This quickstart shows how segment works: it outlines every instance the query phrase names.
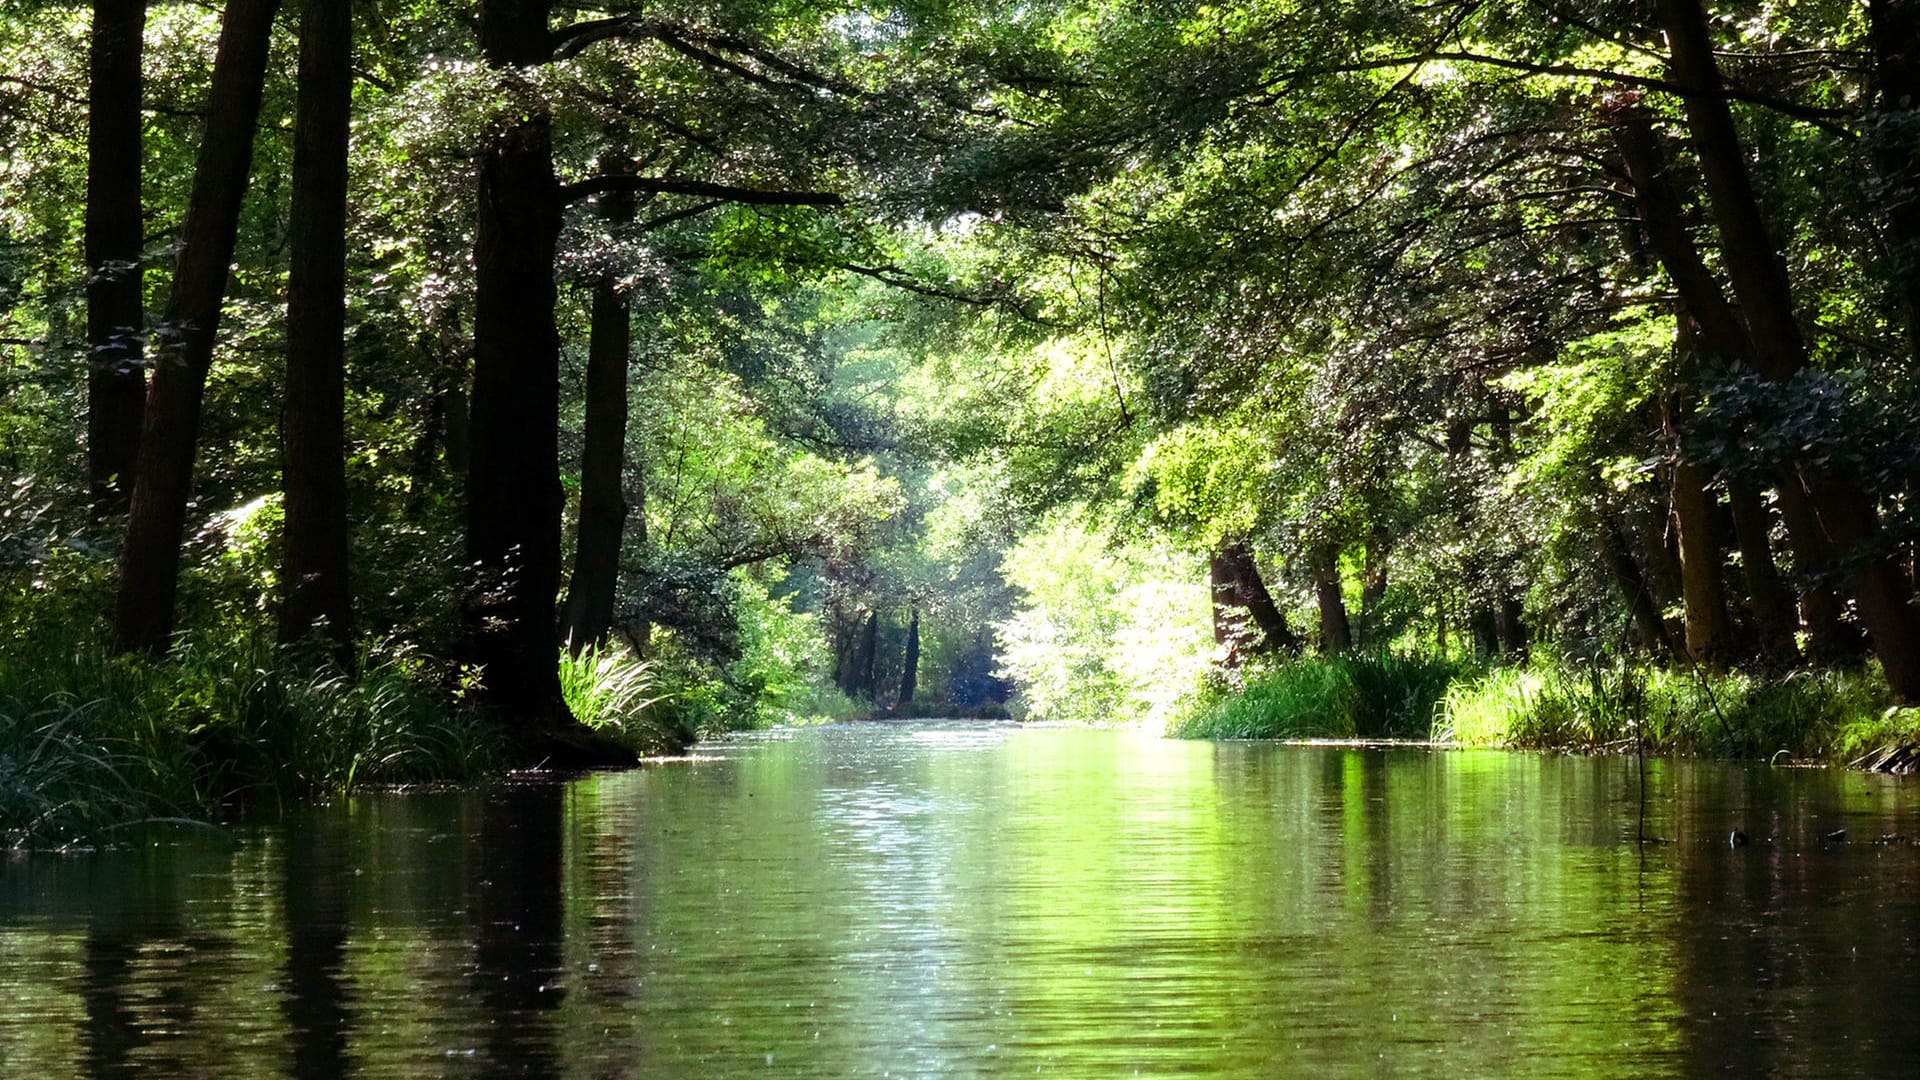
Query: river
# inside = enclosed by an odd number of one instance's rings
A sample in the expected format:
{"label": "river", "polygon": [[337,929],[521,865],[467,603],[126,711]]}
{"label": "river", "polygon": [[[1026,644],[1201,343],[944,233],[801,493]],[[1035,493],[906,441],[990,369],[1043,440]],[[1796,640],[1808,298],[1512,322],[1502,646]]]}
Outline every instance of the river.
{"label": "river", "polygon": [[844,725],[746,736],[701,747],[695,759],[566,783],[504,785],[487,792],[372,794],[270,825],[155,835],[128,851],[10,857],[0,867],[0,1075],[11,1076],[1145,1076],[1420,1075],[1443,1076],[1877,1075],[1912,1071],[1911,1024],[1920,1004],[1920,785],[1852,773],[1689,762],[1649,762],[1643,847],[1635,761],[1526,754],[1173,742],[1122,731],[906,723]]}

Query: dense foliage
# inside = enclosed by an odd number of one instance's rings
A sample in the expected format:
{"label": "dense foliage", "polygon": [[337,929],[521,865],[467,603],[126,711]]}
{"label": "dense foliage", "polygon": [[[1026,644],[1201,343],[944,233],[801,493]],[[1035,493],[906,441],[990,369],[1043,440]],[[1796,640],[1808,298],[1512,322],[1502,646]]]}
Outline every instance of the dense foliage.
{"label": "dense foliage", "polygon": [[[0,642],[25,661],[0,667],[13,744],[146,745],[88,701],[166,698],[147,719],[199,774],[294,790],[449,772],[377,739],[288,783],[233,730],[276,708],[285,739],[343,709],[380,731],[388,682],[422,715],[462,716],[478,759],[602,765],[727,726],[871,712],[994,710],[1040,719],[1178,721],[1196,733],[1422,733],[1438,702],[1456,734],[1469,714],[1449,676],[1529,660],[1552,679],[1626,666],[1765,685],[1845,671],[1852,714],[1920,701],[1920,614],[1914,610],[1920,337],[1920,5],[1901,0],[1759,8],[1685,0],[1334,5],[1170,0],[757,0],[553,5],[546,0],[171,3],[160,0],[6,0],[0,16]],[[208,707],[197,689],[220,664],[301,684]],[[1253,723],[1298,693],[1343,704],[1330,724]],[[167,796],[172,806],[226,797],[206,779]],[[1724,737],[1717,749],[1771,754],[1765,740]],[[1302,650],[1358,659],[1313,669]]]}

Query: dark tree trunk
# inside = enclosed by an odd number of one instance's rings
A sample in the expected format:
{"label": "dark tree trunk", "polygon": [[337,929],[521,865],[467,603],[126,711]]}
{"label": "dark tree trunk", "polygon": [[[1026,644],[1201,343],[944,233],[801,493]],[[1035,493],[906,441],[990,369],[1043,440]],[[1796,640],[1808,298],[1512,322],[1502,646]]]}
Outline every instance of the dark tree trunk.
{"label": "dark tree trunk", "polygon": [[1249,634],[1247,629],[1248,615],[1240,602],[1237,576],[1223,545],[1209,553],[1209,584],[1213,634],[1221,666],[1228,668],[1239,667],[1244,658]]}
{"label": "dark tree trunk", "polygon": [[115,610],[115,635],[118,646],[126,651],[164,652],[172,631],[181,546],[191,488],[201,407],[248,178],[277,0],[230,0],[226,7],[213,70],[205,124],[170,294],[154,351],[154,372],[146,403]]}
{"label": "dark tree trunk", "polygon": [[1248,611],[1261,633],[1260,652],[1298,652],[1301,644],[1275,603],[1259,571],[1250,545],[1243,537],[1227,545],[1226,553],[1234,580],[1238,600]]}
{"label": "dark tree trunk", "polygon": [[1383,614],[1380,609],[1388,587],[1387,558],[1393,542],[1384,528],[1377,525],[1370,532],[1366,547],[1363,571],[1360,618],[1363,641],[1368,644],[1376,644],[1384,637]]}
{"label": "dark tree trunk", "polygon": [[851,695],[873,700],[876,695],[877,680],[875,675],[878,638],[878,618],[877,611],[869,613],[860,637],[852,678]]}
{"label": "dark tree trunk", "polygon": [[1300,642],[1288,626],[1259,573],[1250,545],[1243,537],[1225,537],[1208,556],[1216,644],[1228,646],[1221,662],[1228,667],[1237,666],[1247,652],[1267,654],[1298,651]]}
{"label": "dark tree trunk", "polygon": [[346,668],[352,661],[352,602],[349,573],[350,534],[345,469],[344,398],[344,349],[348,164],[352,81],[352,16],[350,0],[307,0],[302,22],[292,170],[290,273],[288,283],[286,381],[282,421],[283,445],[284,531],[282,576],[285,593],[279,628],[281,641],[299,640],[322,622],[336,661]]}
{"label": "dark tree trunk", "polygon": [[[1680,555],[1686,650],[1694,662],[1723,667],[1730,659],[1732,628],[1728,614],[1723,578],[1724,548],[1712,495],[1707,488],[1711,476],[1706,468],[1687,459],[1681,445],[1682,419],[1675,415],[1678,407],[1667,401],[1662,407],[1668,441],[1675,455],[1667,470]],[[1682,353],[1692,353],[1691,334],[1682,316],[1680,337]]]}
{"label": "dark tree trunk", "polygon": [[1494,610],[1495,628],[1501,651],[1507,657],[1516,661],[1525,661],[1530,647],[1530,631],[1524,620],[1523,604],[1515,591],[1510,586]]}
{"label": "dark tree trunk", "polygon": [[1611,520],[1603,520],[1599,530],[1603,557],[1628,607],[1635,631],[1642,647],[1657,655],[1668,656],[1674,652],[1659,607],[1655,601],[1643,574],[1618,526]]}
{"label": "dark tree trunk", "polygon": [[[1697,323],[1699,348],[1710,363],[1727,368],[1755,363],[1755,346],[1746,324],[1741,321],[1696,247],[1685,223],[1677,190],[1669,178],[1666,156],[1653,132],[1651,114],[1637,108],[1615,115],[1613,132],[1634,187],[1641,218],[1657,255],[1674,282],[1685,313]],[[1779,480],[1780,499],[1790,541],[1805,584],[1801,607],[1808,628],[1813,659],[1825,663],[1843,662],[1860,654],[1859,637],[1843,621],[1844,606],[1830,584],[1814,576],[1828,564],[1827,542],[1801,490],[1799,478],[1788,473]],[[1797,649],[1781,649],[1782,640],[1791,645],[1793,615],[1774,567],[1767,531],[1737,529],[1744,564],[1759,575],[1749,579],[1763,650],[1773,661],[1797,655]],[[1735,504],[1736,526],[1747,507]]]}
{"label": "dark tree trunk", "polygon": [[1723,574],[1724,550],[1715,521],[1706,468],[1678,459],[1671,468],[1673,502],[1681,554],[1682,589],[1687,652],[1696,662],[1717,666],[1725,665],[1731,652],[1731,625],[1727,612]]}
{"label": "dark tree trunk", "polygon": [[[1679,601],[1681,575],[1677,550],[1673,544],[1670,507],[1664,495],[1667,486],[1666,467],[1663,463],[1654,470],[1654,482],[1641,490],[1628,512],[1645,559],[1647,584],[1657,605],[1663,612]],[[1658,492],[1659,498],[1644,497]]]}
{"label": "dark tree trunk", "polygon": [[1332,655],[1346,651],[1352,647],[1352,638],[1338,568],[1338,553],[1333,549],[1327,548],[1315,553],[1312,567],[1320,617],[1320,647],[1323,654]]}
{"label": "dark tree trunk", "polygon": [[1911,0],[1867,0],[1878,104],[1872,135],[1873,157],[1880,181],[1881,210],[1885,217],[1893,271],[1906,319],[1910,355],[1920,364],[1920,5]]}
{"label": "dark tree trunk", "polygon": [[903,672],[898,703],[903,706],[912,702],[917,688],[917,671],[920,653],[919,619],[917,609],[913,609],[911,615],[903,661]]}
{"label": "dark tree trunk", "polygon": [[1781,579],[1771,553],[1771,525],[1764,502],[1756,489],[1745,481],[1733,480],[1728,483],[1729,502],[1742,563],[1742,569],[1747,591],[1747,605],[1756,633],[1760,657],[1768,667],[1783,670],[1796,665],[1800,658],[1794,632],[1796,622],[1792,596]]}
{"label": "dark tree trunk", "polygon": [[133,482],[145,397],[142,249],[142,63],[146,0],[95,0],[90,54],[88,172],[84,255],[88,270],[88,464],[90,493],[97,511],[122,507]]}
{"label": "dark tree trunk", "polygon": [[[1753,340],[1756,368],[1768,379],[1786,380],[1807,367],[1807,350],[1794,313],[1793,297],[1785,266],[1769,236],[1712,53],[1706,17],[1698,0],[1660,0],[1660,11],[1672,52],[1672,74],[1678,83],[1733,284]],[[1802,464],[1798,472],[1817,520],[1841,566],[1889,683],[1902,702],[1920,701],[1920,619],[1910,603],[1912,588],[1889,553],[1879,550],[1878,519],[1870,497],[1850,479]]]}
{"label": "dark tree trunk", "polygon": [[1492,607],[1481,605],[1473,608],[1469,616],[1469,622],[1476,652],[1483,656],[1491,657],[1500,654],[1501,648],[1497,615]]}
{"label": "dark tree trunk", "polygon": [[[481,667],[485,700],[502,720],[525,731],[558,730],[572,726],[558,683],[556,599],[560,583],[562,494],[558,458],[558,339],[554,264],[562,216],[552,157],[550,117],[543,105],[532,103],[511,113],[480,150],[475,260],[476,285],[474,386],[471,407],[472,445],[466,497],[468,585],[463,615],[467,656]],[[508,73],[548,62],[549,0],[485,0],[480,6],[480,41],[486,62]],[[520,91],[535,99],[539,91],[523,85]]]}
{"label": "dark tree trunk", "polygon": [[[617,593],[621,548],[629,508],[623,495],[631,328],[629,306],[609,275],[595,283],[591,303],[586,398],[576,550],[563,615],[562,637],[575,654],[605,638],[610,626]],[[634,204],[630,196],[617,194],[603,197],[601,208],[609,221],[617,224],[631,218]]]}

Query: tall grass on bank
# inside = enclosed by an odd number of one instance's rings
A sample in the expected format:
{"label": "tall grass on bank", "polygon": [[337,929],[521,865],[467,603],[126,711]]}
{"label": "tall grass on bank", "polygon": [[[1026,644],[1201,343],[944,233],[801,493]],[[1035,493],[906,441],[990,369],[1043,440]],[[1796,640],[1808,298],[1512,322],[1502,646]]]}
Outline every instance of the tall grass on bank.
{"label": "tall grass on bank", "polygon": [[673,707],[672,694],[663,692],[653,664],[634,655],[627,647],[610,644],[590,645],[577,656],[564,649],[560,653],[560,679],[563,698],[576,719],[629,747],[643,757],[683,749],[697,739],[697,732],[688,725],[685,711]]}
{"label": "tall grass on bank", "polygon": [[1882,746],[1911,741],[1920,729],[1920,710],[1898,708],[1878,668],[1848,671],[1802,671],[1778,678],[1697,669],[1543,663],[1524,668],[1495,669],[1478,678],[1461,680],[1447,691],[1434,732],[1435,740],[1474,746],[1602,751],[1644,748],[1647,752],[1697,754],[1729,757],[1845,761]]}
{"label": "tall grass on bank", "polygon": [[49,643],[0,655],[0,846],[57,846],[87,842],[118,825],[150,818],[210,818],[225,808],[326,797],[365,784],[467,780],[498,770],[502,758],[493,726],[439,689],[439,673],[405,649],[371,650],[360,657],[358,678],[349,679],[308,657],[261,639],[222,642],[188,639],[165,662],[114,655],[101,648]]}
{"label": "tall grass on bank", "polygon": [[1270,668],[1249,673],[1242,687],[1220,687],[1202,696],[1168,731],[1173,737],[1210,739],[1427,738],[1436,706],[1452,680],[1465,668],[1456,660],[1383,654],[1293,658]]}

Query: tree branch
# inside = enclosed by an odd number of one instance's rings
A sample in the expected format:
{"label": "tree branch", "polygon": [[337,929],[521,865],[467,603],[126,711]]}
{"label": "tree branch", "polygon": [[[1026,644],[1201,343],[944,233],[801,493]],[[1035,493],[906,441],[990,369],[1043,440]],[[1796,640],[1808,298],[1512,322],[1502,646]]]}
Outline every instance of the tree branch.
{"label": "tree branch", "polygon": [[845,198],[838,193],[816,191],[748,188],[696,180],[625,175],[603,175],[560,186],[559,191],[562,204],[569,204],[594,195],[613,192],[684,195],[731,203],[755,205],[808,206],[830,208],[845,206]]}

